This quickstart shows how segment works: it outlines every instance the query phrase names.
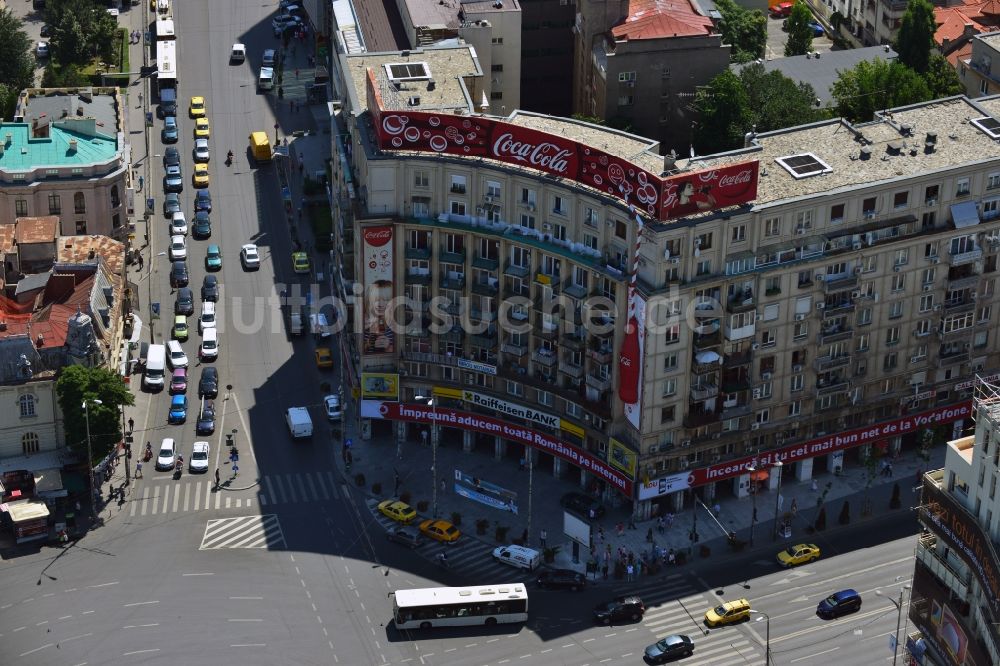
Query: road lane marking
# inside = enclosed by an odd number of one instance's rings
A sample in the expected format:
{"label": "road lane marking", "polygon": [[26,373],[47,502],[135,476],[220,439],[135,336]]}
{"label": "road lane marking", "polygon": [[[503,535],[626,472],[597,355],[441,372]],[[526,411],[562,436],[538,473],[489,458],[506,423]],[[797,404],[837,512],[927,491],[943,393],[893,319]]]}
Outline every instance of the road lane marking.
{"label": "road lane marking", "polygon": [[312,473],[306,473],[306,480],[309,487],[310,492],[314,501],[318,502],[321,499],[317,493],[312,477]]}
{"label": "road lane marking", "polygon": [[226,621],[231,622],[261,622],[264,620],[261,618],[231,618]]}
{"label": "road lane marking", "polygon": [[[295,485],[296,485],[292,478],[300,475],[287,474],[286,477],[288,481],[290,500],[293,503],[298,503],[298,500]],[[305,499],[305,495],[303,491],[303,499]]]}
{"label": "road lane marking", "polygon": [[128,604],[124,604],[123,607],[133,607],[145,605],[149,605],[161,603],[157,600],[153,600],[155,601],[136,602]]}
{"label": "road lane marking", "polygon": [[200,496],[202,484],[195,484],[195,490],[193,502],[193,508],[196,512],[200,505]]}
{"label": "road lane marking", "polygon": [[175,514],[178,510],[179,501],[180,497],[180,487],[175,487],[174,497],[171,512]]}
{"label": "road lane marking", "polygon": [[123,657],[127,656],[131,656],[141,654],[146,654],[150,653],[159,652],[159,649],[145,649],[147,650],[142,650],[127,652],[122,654]]}
{"label": "road lane marking", "polygon": [[19,657],[24,657],[39,651],[45,649],[54,645],[53,643],[49,643],[39,647],[20,654]]}
{"label": "road lane marking", "polygon": [[222,492],[217,492],[215,495],[215,504],[214,508],[217,510],[220,509]]}
{"label": "road lane marking", "polygon": [[226,499],[225,504],[225,508],[229,509],[230,507],[231,509],[231,502],[232,498],[227,496]]}
{"label": "road lane marking", "polygon": [[317,473],[317,482],[320,490],[322,494],[322,499],[325,501],[329,501],[330,497],[328,492],[326,486],[322,473]]}
{"label": "road lane marking", "polygon": [[831,649],[805,656],[790,660],[789,664],[790,663],[794,663],[802,661],[816,657],[836,651],[840,649],[839,647],[835,647]]}
{"label": "road lane marking", "polygon": [[229,646],[235,648],[238,647],[264,647],[267,645],[264,643],[261,643],[257,644],[232,644]]}
{"label": "road lane marking", "polygon": [[185,577],[202,576],[207,576],[216,575],[212,572],[204,572],[202,573],[185,573],[181,575]]}
{"label": "road lane marking", "polygon": [[[111,582],[86,586],[89,588],[97,588],[110,586],[119,584],[118,580]],[[87,613],[91,613],[95,611],[87,611]]]}
{"label": "road lane marking", "polygon": [[[807,583],[796,581],[795,589],[802,592],[806,588],[821,586],[828,586],[831,582],[847,578],[854,578],[861,574],[877,570],[884,567],[910,562],[912,565],[913,559],[912,555],[908,558],[902,558],[878,564],[867,568],[849,572],[841,575],[815,582]],[[788,594],[788,590],[759,595],[755,595],[753,600],[757,601],[771,597],[786,595]],[[709,590],[712,587],[707,586]]]}
{"label": "road lane marking", "polygon": [[[188,512],[190,508],[190,496],[191,484],[185,486],[183,504],[182,512]],[[196,488],[200,488],[199,484],[195,483],[194,486]]]}
{"label": "road lane marking", "polygon": [[264,598],[261,596],[232,596],[228,598],[231,600],[261,600]]}

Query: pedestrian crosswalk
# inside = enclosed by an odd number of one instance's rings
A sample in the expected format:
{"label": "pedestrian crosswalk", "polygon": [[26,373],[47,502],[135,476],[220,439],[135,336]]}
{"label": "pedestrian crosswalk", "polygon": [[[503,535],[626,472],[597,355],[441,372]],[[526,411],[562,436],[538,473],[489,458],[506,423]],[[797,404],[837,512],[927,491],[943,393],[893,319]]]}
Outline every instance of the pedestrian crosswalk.
{"label": "pedestrian crosswalk", "polygon": [[266,475],[261,478],[259,484],[243,489],[225,488],[221,490],[216,488],[213,480],[189,475],[177,481],[169,477],[154,477],[138,482],[133,488],[129,511],[130,517],[229,509],[248,509],[294,503],[328,502],[339,498],[335,474],[331,471]]}
{"label": "pedestrian crosswalk", "polygon": [[265,514],[208,520],[199,550],[234,549],[278,549],[286,546],[282,531],[277,516],[273,514]]}

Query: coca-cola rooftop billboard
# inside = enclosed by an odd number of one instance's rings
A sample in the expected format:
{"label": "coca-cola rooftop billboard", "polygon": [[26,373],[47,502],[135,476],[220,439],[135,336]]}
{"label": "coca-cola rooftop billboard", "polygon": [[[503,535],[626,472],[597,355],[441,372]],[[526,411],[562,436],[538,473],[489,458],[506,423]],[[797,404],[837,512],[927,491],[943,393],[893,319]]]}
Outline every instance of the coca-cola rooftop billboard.
{"label": "coca-cola rooftop billboard", "polygon": [[368,69],[368,101],[380,149],[428,152],[493,159],[576,181],[594,188],[634,206],[638,212],[649,218],[663,221],[696,213],[751,202],[757,197],[758,162],[754,160],[712,169],[686,172],[665,178],[647,171],[626,160],[569,138],[482,116],[459,116],[452,113],[385,109],[372,70]]}

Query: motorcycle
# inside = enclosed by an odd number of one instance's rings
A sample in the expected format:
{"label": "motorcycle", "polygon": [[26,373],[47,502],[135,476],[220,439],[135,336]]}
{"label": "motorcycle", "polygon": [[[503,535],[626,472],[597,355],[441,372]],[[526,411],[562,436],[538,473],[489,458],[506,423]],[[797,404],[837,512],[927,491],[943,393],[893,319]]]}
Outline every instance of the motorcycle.
{"label": "motorcycle", "polygon": [[178,459],[175,464],[174,479],[178,479],[182,476],[183,463],[183,459]]}
{"label": "motorcycle", "polygon": [[233,155],[232,151],[227,152],[227,157],[225,162],[226,166],[231,166],[233,162]]}
{"label": "motorcycle", "polygon": [[152,450],[151,448],[147,447],[144,452],[143,458],[143,462],[149,462],[151,459],[153,455]]}

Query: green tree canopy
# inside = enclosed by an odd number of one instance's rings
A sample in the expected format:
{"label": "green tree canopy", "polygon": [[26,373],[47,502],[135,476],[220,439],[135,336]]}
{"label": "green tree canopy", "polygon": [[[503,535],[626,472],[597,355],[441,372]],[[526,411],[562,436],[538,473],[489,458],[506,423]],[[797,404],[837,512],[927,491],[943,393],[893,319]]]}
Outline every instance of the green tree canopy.
{"label": "green tree canopy", "polygon": [[936,24],[934,14],[934,6],[927,0],[909,0],[906,10],[901,20],[896,42],[894,47],[898,54],[900,62],[921,74],[927,73],[930,63],[930,54],[935,49],[934,36],[936,29]]}
{"label": "green tree canopy", "polygon": [[[68,366],[62,370],[56,384],[57,399],[63,414],[67,446],[86,459],[87,445],[87,417],[83,408],[84,401],[88,403],[91,450],[93,454],[92,464],[99,461],[110,452],[115,445],[122,440],[121,407],[134,405],[134,397],[118,375],[103,368],[90,368],[82,366]],[[97,399],[103,404],[96,404]]]}
{"label": "green tree canopy", "polygon": [[118,42],[116,38],[118,27],[116,20],[108,14],[105,7],[93,0],[47,0],[45,11],[46,20],[54,29],[51,39],[51,57],[59,63],[83,66],[91,62],[93,58],[98,57],[107,62],[113,61],[116,46]]}
{"label": "green tree canopy", "polygon": [[852,69],[842,72],[832,88],[833,95],[837,102],[837,110],[840,115],[853,122],[866,122],[872,120],[876,111],[920,102],[932,99],[932,94],[923,78],[911,69],[897,61],[888,61],[881,59],[874,59],[869,61],[862,61]]}
{"label": "green tree canopy", "polygon": [[753,118],[749,108],[749,97],[738,76],[731,71],[727,70],[715,77],[706,87],[697,90],[694,104],[700,116],[695,131],[695,144],[700,154],[709,154],[734,148],[742,145],[744,135],[752,125]]}
{"label": "green tree canopy", "polygon": [[731,0],[717,0],[715,4],[721,15],[720,28],[724,43],[732,45],[731,62],[742,63],[749,62],[763,56],[767,37],[766,30],[767,18],[760,10],[751,10],[738,6]]}
{"label": "green tree canopy", "polygon": [[804,2],[796,1],[785,23],[788,36],[784,53],[785,57],[803,55],[811,51],[812,47],[813,33],[812,23],[814,19],[810,10]]}
{"label": "green tree canopy", "polygon": [[932,98],[941,98],[962,94],[966,91],[954,67],[949,63],[945,57],[935,50],[930,56],[928,68],[923,77],[930,91]]}
{"label": "green tree canopy", "polygon": [[7,118],[13,117],[17,98],[21,91],[34,85],[34,61],[31,41],[23,29],[23,23],[7,8],[0,10],[0,117]]}

